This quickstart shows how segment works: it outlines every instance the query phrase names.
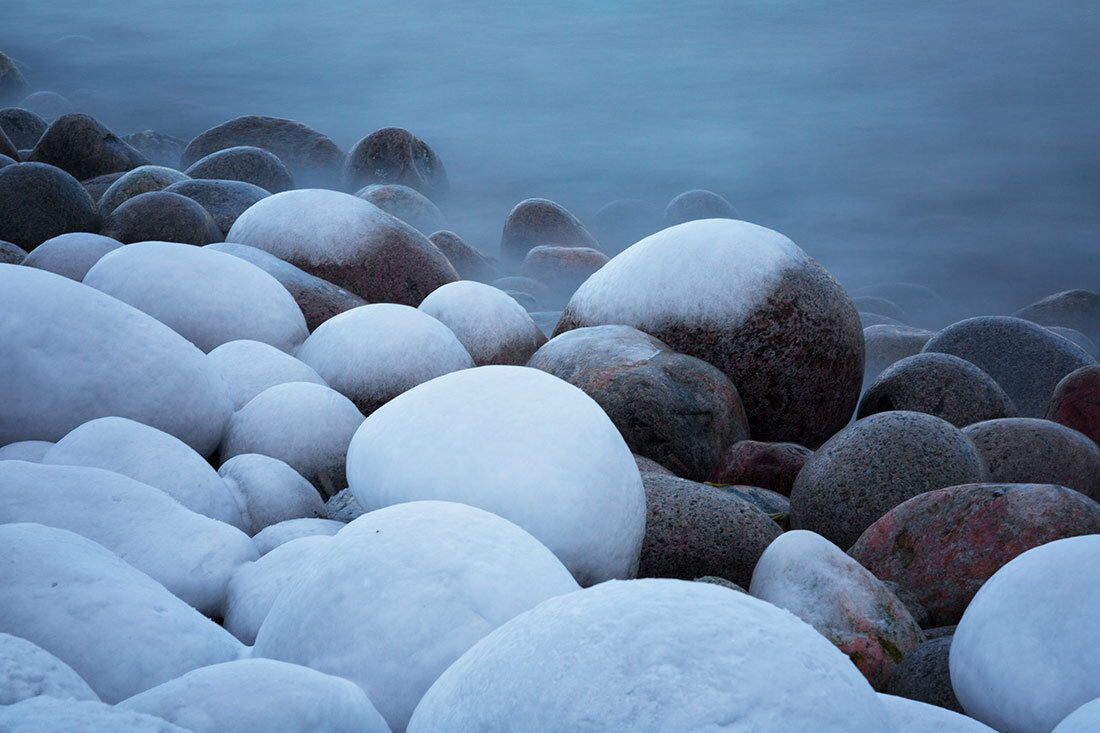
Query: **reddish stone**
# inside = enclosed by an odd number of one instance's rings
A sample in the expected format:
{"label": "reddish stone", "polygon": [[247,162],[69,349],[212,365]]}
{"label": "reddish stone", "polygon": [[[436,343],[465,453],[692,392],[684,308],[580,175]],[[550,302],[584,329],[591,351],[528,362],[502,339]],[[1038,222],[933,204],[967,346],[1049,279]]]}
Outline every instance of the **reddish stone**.
{"label": "reddish stone", "polygon": [[1037,484],[983,484],[956,486],[923,493],[894,508],[865,530],[848,554],[881,579],[895,581],[915,593],[929,613],[934,626],[957,624],[968,604],[983,583],[1009,561],[1029,549],[1059,539],[1080,535],[1100,533],[1100,505],[1082,494],[1061,486]]}
{"label": "reddish stone", "polygon": [[348,152],[341,172],[342,182],[347,191],[354,191],[371,184],[397,184],[407,186],[434,200],[438,200],[449,192],[449,181],[442,162],[429,145],[406,130],[399,128],[383,128],[363,138]]}
{"label": "reddish stone", "polygon": [[501,239],[500,256],[503,261],[515,264],[522,262],[528,251],[539,245],[551,245],[559,247],[582,247],[600,250],[599,244],[594,237],[575,216],[559,204],[545,199],[534,198],[522,201],[513,208],[505,221]]}
{"label": "reddish stone", "polygon": [[721,463],[711,472],[709,482],[717,484],[738,484],[765,488],[788,497],[798,474],[807,460],[813,455],[813,451],[795,443],[773,443],[745,440],[731,445]]}
{"label": "reddish stone", "polygon": [[1100,446],[1100,366],[1087,366],[1076,370],[1065,377],[1056,386],[1045,418],[1085,434]]}

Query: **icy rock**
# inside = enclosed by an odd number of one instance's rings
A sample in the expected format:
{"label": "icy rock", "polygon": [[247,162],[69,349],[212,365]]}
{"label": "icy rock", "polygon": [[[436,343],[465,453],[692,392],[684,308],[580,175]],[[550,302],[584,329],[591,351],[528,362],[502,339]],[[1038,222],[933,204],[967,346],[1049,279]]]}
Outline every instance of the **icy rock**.
{"label": "icy rock", "polygon": [[1061,380],[1056,387],[1046,414],[1046,419],[1062,424],[1087,436],[1100,446],[1100,366],[1087,366],[1076,370]]}
{"label": "icy rock", "polygon": [[240,181],[257,186],[271,193],[277,193],[295,188],[293,178],[287,166],[273,153],[262,148],[251,146],[235,146],[211,153],[191,164],[185,171],[186,175],[194,179],[207,179]]}
{"label": "icy rock", "polygon": [[774,733],[805,731],[808,721],[820,731],[895,731],[873,690],[842,653],[809,626],[777,607],[713,584],[668,580],[638,580],[604,584],[548,600],[496,630],[468,651],[439,678],[418,705],[408,729],[412,733],[447,730],[540,730],[550,719],[558,729],[576,731],[675,731],[716,730],[731,726]]}
{"label": "icy rock", "polygon": [[475,365],[480,366],[495,364],[521,366],[525,365],[538,348],[546,343],[546,338],[524,308],[511,297],[497,288],[478,282],[465,280],[443,285],[423,300],[418,309],[441,322],[450,329],[469,353]]}
{"label": "icy rock", "polygon": [[88,270],[101,258],[108,253],[122,246],[118,241],[101,235],[83,232],[71,232],[47,240],[34,249],[21,263],[25,266],[33,267],[58,274],[78,282],[82,281]]}
{"label": "icy rock", "polygon": [[159,489],[190,510],[242,529],[244,525],[240,508],[232,493],[207,461],[178,439],[159,430],[125,418],[105,417],[90,421],[74,429],[48,450],[41,459],[42,464],[93,467],[115,472]]}
{"label": "icy rock", "polygon": [[35,462],[40,462],[45,453],[55,444],[48,441],[37,441],[32,440],[10,443],[0,448],[0,460],[17,460]]}
{"label": "icy rock", "polygon": [[229,387],[235,408],[239,410],[253,398],[270,387],[291,382],[307,382],[328,386],[313,368],[274,346],[249,339],[241,339],[226,342],[209,352],[209,356]]}
{"label": "icy rock", "polygon": [[334,316],[319,326],[297,350],[297,357],[312,368],[334,389],[352,401],[363,415],[369,415],[390,400],[417,385],[450,372],[473,367],[475,362],[451,329],[426,313],[406,305],[379,303],[359,307]]}
{"label": "icy rock", "polygon": [[177,182],[189,180],[189,176],[174,169],[160,166],[144,165],[127,172],[112,183],[97,201],[97,208],[101,217],[106,217],[124,202],[140,194],[163,190]]}
{"label": "icy rock", "polygon": [[242,213],[226,236],[227,241],[256,247],[287,261],[311,274],[343,287],[370,302],[395,302],[415,307],[433,290],[459,278],[449,261],[434,245],[415,229],[364,200],[351,195],[329,190],[306,189],[282,192],[263,199]]}
{"label": "icy rock", "polygon": [[0,444],[29,439],[58,440],[74,428],[94,418],[110,415],[127,417],[172,434],[206,457],[217,446],[233,407],[227,388],[213,364],[195,347],[159,321],[95,289],[54,274],[27,267],[0,264],[0,344],[0,372],[5,375],[0,401],[5,405],[0,417]]}
{"label": "icy rock", "polygon": [[300,538],[318,536],[333,536],[345,526],[344,522],[321,518],[303,518],[299,519],[287,520],[263,529],[252,539],[261,557],[282,545]]}
{"label": "icy rock", "polygon": [[97,229],[99,220],[92,199],[76,179],[64,171],[49,165],[38,163],[19,163],[0,166],[0,198],[3,202],[0,212],[0,238],[30,252],[41,243],[62,234],[72,232],[90,232]]}
{"label": "icy rock", "polygon": [[363,421],[363,416],[351,401],[339,393],[323,385],[304,382],[292,382],[273,386],[260,393],[231,417],[222,446],[221,455],[223,461],[244,453],[258,453],[282,460],[312,484],[327,498],[346,487],[345,465],[349,443]]}
{"label": "icy rock", "polygon": [[400,502],[423,499],[458,501],[491,511],[521,526],[550,548],[583,585],[634,575],[644,534],[645,496],[634,458],[617,429],[595,401],[573,386],[539,370],[520,367],[489,366],[455,372],[419,385],[376,410],[357,431],[348,450],[347,469],[349,485],[362,507],[368,511]]}
{"label": "icy rock", "polygon": [[93,118],[84,114],[64,114],[53,121],[38,140],[29,157],[29,161],[50,164],[67,172],[78,180],[84,180],[108,173],[126,171],[151,163],[148,159]]}
{"label": "icy rock", "polygon": [[186,733],[185,729],[172,724],[161,718],[122,709],[96,701],[79,701],[59,699],[44,696],[34,698],[9,706],[0,706],[0,729],[7,733]]}
{"label": "icy rock", "polygon": [[365,513],[354,496],[350,489],[345,489],[325,502],[324,513],[325,518],[343,522],[350,522]]}
{"label": "icy rock", "polygon": [[199,667],[240,658],[247,651],[229,633],[180,600],[155,581],[93,541],[64,530],[32,524],[2,524],[0,534],[0,631],[27,639],[50,652],[72,667],[105,702],[113,703]]}
{"label": "icy rock", "polygon": [[234,456],[221,465],[218,473],[229,489],[241,510],[242,520],[240,528],[251,536],[272,525],[290,519],[320,517],[324,511],[324,504],[312,485],[285,462],[268,456],[253,453]]}
{"label": "icy rock", "polygon": [[751,595],[790,611],[811,625],[849,656],[875,689],[883,690],[901,659],[924,641],[921,630],[901,601],[867,570],[826,539],[812,532],[796,530],[783,534],[770,544],[758,561],[749,588]]}
{"label": "icy rock", "polygon": [[245,659],[197,669],[123,701],[117,707],[159,717],[196,733],[266,733],[271,730],[286,733],[389,733],[390,729],[362,690],[351,682],[296,665],[265,659]]}
{"label": "icy rock", "polygon": [[594,237],[575,216],[562,206],[548,199],[532,198],[520,202],[512,209],[504,223],[500,247],[500,258],[512,264],[520,264],[531,249],[540,245],[552,245],[560,247],[580,247],[599,250],[600,246]]}
{"label": "icy rock", "polygon": [[555,335],[581,327],[608,324],[628,325],[650,334],[675,351],[706,361],[724,371],[740,392],[755,440],[796,442],[814,449],[848,422],[858,400],[863,372],[864,344],[858,316],[850,298],[828,272],[783,235],[760,226],[736,220],[710,219],[685,223],[654,234],[624,251],[595,273],[573,295],[556,328]]}
{"label": "icy rock", "polygon": [[545,547],[512,523],[470,506],[448,502],[410,502],[363,515],[337,534],[296,582],[279,595],[257,634],[254,655],[298,663],[350,679],[362,687],[393,729],[403,730],[418,701],[444,670],[478,640],[518,614],[551,597],[578,589],[564,565]]}
{"label": "icy rock", "polygon": [[1027,551],[998,570],[976,594],[955,631],[950,654],[951,679],[956,695],[967,714],[1004,733],[1025,733],[1050,730],[1081,705],[1100,696],[1100,627],[1095,622],[1095,609],[1100,602],[1100,585],[1096,581],[1096,569],[1100,563],[1100,536],[1088,535],[1058,540]]}
{"label": "icy rock", "polygon": [[229,580],[241,564],[259,557],[252,540],[235,528],[190,511],[159,490],[113,472],[95,468],[72,466],[53,466],[17,461],[0,461],[0,522],[33,522],[74,532],[102,545],[203,613],[214,615],[221,613]]}
{"label": "icy rock", "polygon": [[86,700],[98,700],[97,696],[72,668],[52,654],[25,639],[0,632],[0,710],[5,706],[42,695],[63,699]]}
{"label": "icy rock", "polygon": [[880,693],[879,697],[890,719],[899,731],[918,733],[995,733],[993,729],[967,716],[929,704],[888,694]]}
{"label": "icy rock", "polygon": [[1100,728],[1100,697],[1078,708],[1058,724],[1052,733],[1093,733]]}
{"label": "icy rock", "polygon": [[665,209],[665,226],[672,226],[690,221],[708,219],[737,219],[737,213],[733,206],[723,197],[713,192],[702,189],[696,189],[683,192],[672,199]]}
{"label": "icy rock", "polygon": [[170,185],[165,191],[185,196],[199,203],[212,217],[223,237],[227,234],[238,217],[253,204],[270,195],[268,191],[250,183],[233,180],[196,179],[183,181]]}
{"label": "icy rock", "polygon": [[346,190],[355,191],[369,184],[397,184],[407,186],[430,198],[437,199],[449,192],[449,181],[442,162],[428,144],[402,128],[385,128],[375,131],[358,141],[348,153],[341,171],[341,180]]}
{"label": "icy rock", "polygon": [[290,352],[309,336],[304,318],[294,299],[280,283],[261,269],[236,257],[204,248],[169,242],[141,242],[117,250],[100,259],[85,276],[84,283],[133,306],[162,321],[207,353],[223,343],[240,339],[257,340]]}
{"label": "icy rock", "polygon": [[405,222],[427,236],[443,229],[446,225],[443,214],[434,203],[416,190],[404,185],[390,184],[385,185],[375,184],[366,187],[355,193],[357,196],[373,204],[389,214]]}
{"label": "icy rock", "polygon": [[239,567],[229,583],[224,618],[224,627],[245,644],[252,645],[260,628],[280,593],[286,588],[298,583],[306,576],[305,572],[323,549],[327,547],[332,538],[327,535],[316,535],[297,538],[275,547],[254,562],[246,563]]}
{"label": "icy rock", "polygon": [[785,496],[789,496],[799,472],[814,452],[802,446],[791,443],[770,443],[748,440],[744,440],[731,444],[724,456],[711,473],[708,479],[711,483],[725,485],[746,485],[774,491]]}

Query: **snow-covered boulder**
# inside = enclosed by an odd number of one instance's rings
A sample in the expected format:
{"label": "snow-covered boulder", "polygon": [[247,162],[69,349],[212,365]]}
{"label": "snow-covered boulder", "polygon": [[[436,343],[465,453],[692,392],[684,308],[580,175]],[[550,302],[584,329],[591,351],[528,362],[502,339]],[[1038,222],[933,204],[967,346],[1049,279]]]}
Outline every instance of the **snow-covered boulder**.
{"label": "snow-covered boulder", "polygon": [[419,384],[444,374],[474,366],[471,356],[448,327],[426,313],[405,305],[382,303],[358,307],[335,316],[320,325],[298,350],[296,356],[313,369],[334,389],[349,398],[365,416],[396,396]]}
{"label": "snow-covered boulder", "polygon": [[39,461],[44,464],[93,467],[115,472],[159,489],[190,510],[243,529],[244,523],[239,505],[227,486],[206,460],[177,438],[159,430],[126,418],[105,417],[89,421],[71,431],[47,451]]}
{"label": "snow-covered boulder", "polygon": [[541,730],[552,720],[554,729],[576,731],[661,731],[748,730],[772,733],[819,731],[895,731],[875,693],[849,660],[808,625],[774,606],[714,584],[662,579],[606,583],[547,601],[507,623],[470,649],[438,679],[419,704],[407,729],[412,733],[452,730]]}
{"label": "snow-covered boulder", "polygon": [[900,733],[994,733],[993,729],[974,719],[937,706],[880,692],[879,697],[891,721]]}
{"label": "snow-covered boulder", "polygon": [[296,665],[265,659],[244,659],[197,669],[121,702],[117,708],[156,716],[196,733],[267,733],[274,730],[283,733],[389,733],[390,729],[364,692],[352,682]]}
{"label": "snow-covered boulder", "polygon": [[242,521],[241,528],[251,536],[271,525],[290,519],[322,516],[324,509],[324,503],[313,486],[285,462],[272,457],[253,453],[234,456],[221,466],[218,473],[234,497],[241,511]]}
{"label": "snow-covered boulder", "polygon": [[433,292],[419,305],[419,309],[443,323],[452,331],[468,352],[477,366],[496,364],[524,366],[537,349],[548,341],[528,313],[516,300],[500,289],[470,280],[463,280],[444,285]]}
{"label": "snow-covered boulder", "polygon": [[432,291],[444,284],[458,279],[457,274],[445,256],[419,231],[368,202],[350,194],[321,189],[302,189],[279,193],[261,200],[240,215],[226,236],[227,242],[249,245],[266,251],[316,276],[345,288],[370,302],[397,302],[415,307]]}
{"label": "snow-covered boulder", "polygon": [[357,431],[348,450],[347,473],[351,490],[365,511],[420,498],[463,502],[490,511],[520,525],[553,551],[583,586],[635,575],[645,528],[645,495],[635,460],[617,429],[598,404],[574,386],[541,371],[522,367],[488,366],[451,373],[413,388],[375,411]]}
{"label": "snow-covered boulder", "polygon": [[52,654],[25,639],[5,633],[0,633],[0,706],[10,705],[25,699],[45,695],[56,698],[80,700],[99,700],[96,695],[82,678],[69,666]]}
{"label": "snow-covered boulder", "polygon": [[651,334],[675,351],[705,360],[725,372],[742,396],[754,440],[792,442],[815,448],[847,423],[858,401],[863,373],[864,343],[859,317],[851,298],[824,268],[783,235],[755,224],[729,219],[706,219],[679,224],[647,237],[612,259],[577,289],[561,317],[554,336],[576,328],[608,324],[628,325]]}
{"label": "snow-covered boulder", "polygon": [[546,599],[578,589],[568,571],[548,549],[514,524],[480,509],[451,502],[410,502],[361,516],[332,538],[297,582],[280,593],[258,633],[253,654],[301,664],[354,681],[362,687],[393,729],[403,730],[420,698],[444,670],[472,645],[501,624]]}
{"label": "snow-covered boulder", "polygon": [[37,246],[23,261],[22,265],[49,271],[80,282],[91,267],[106,254],[122,246],[120,242],[109,237],[86,232],[70,232],[50,239]]}
{"label": "snow-covered boulder", "polygon": [[363,416],[351,401],[339,393],[323,385],[301,382],[291,382],[270,387],[255,397],[232,416],[220,451],[223,461],[244,453],[258,453],[282,460],[328,497],[346,487],[345,464],[348,447],[354,434],[363,421]]}
{"label": "snow-covered boulder", "polygon": [[1052,733],[1094,733],[1100,729],[1100,697],[1081,706],[1059,723]]}
{"label": "snow-covered boulder", "polygon": [[0,729],[6,733],[186,733],[186,730],[157,717],[122,709],[96,701],[78,701],[42,696],[23,701],[14,705],[0,707]]}
{"label": "snow-covered boulder", "polygon": [[325,385],[325,381],[309,366],[292,356],[268,344],[248,339],[226,342],[209,352],[209,358],[213,361],[229,387],[236,409],[240,409],[254,397],[271,386],[291,382],[309,382]]}
{"label": "snow-covered boulder", "polygon": [[259,268],[237,257],[205,248],[170,242],[139,242],[114,251],[100,259],[84,276],[84,283],[133,306],[166,324],[205,352],[232,340],[250,339],[268,343],[289,353],[308,336],[304,317],[293,297],[277,280]]}
{"label": "snow-covered boulder", "polygon": [[48,441],[29,440],[16,442],[0,447],[0,460],[22,460],[34,462],[39,462],[46,453],[55,443]]}
{"label": "snow-covered boulder", "polygon": [[280,546],[300,538],[318,536],[333,536],[346,526],[345,522],[321,518],[303,518],[284,521],[265,528],[253,537],[253,541],[261,557]]}
{"label": "snow-covered boulder", "polygon": [[111,704],[199,667],[237,659],[247,650],[226,631],[168,592],[163,586],[95,542],[65,530],[34,524],[0,524],[0,631],[25,638],[50,652],[74,669],[104,701]]}
{"label": "snow-covered boulder", "polygon": [[32,268],[0,264],[0,372],[5,376],[0,391],[0,444],[33,439],[56,441],[74,428],[94,418],[112,415],[127,417],[172,434],[206,457],[216,448],[232,409],[228,388],[213,365],[203,353],[158,320],[95,289],[54,274]]}
{"label": "snow-covered boulder", "polygon": [[1054,541],[1026,551],[1002,567],[978,591],[964,613],[953,637],[949,662],[953,689],[967,714],[1004,733],[1023,733],[1052,730],[1059,722],[1083,704],[1100,696],[1100,625],[1096,624],[1095,610],[1100,603],[1100,585],[1097,581],[1097,569],[1100,565],[1100,535],[1087,535]]}
{"label": "snow-covered boulder", "polygon": [[259,629],[279,594],[287,587],[305,577],[305,571],[323,548],[327,547],[332,538],[327,535],[316,535],[297,538],[277,546],[257,560],[240,566],[229,583],[224,616],[224,627],[245,644],[254,644]]}
{"label": "snow-covered boulder", "polygon": [[219,614],[224,604],[227,584],[239,565],[259,557],[251,540],[238,529],[188,510],[160,490],[117,473],[97,468],[49,465],[17,461],[0,461],[0,522],[34,522],[75,532],[105,547],[164,586],[175,595],[206,614]]}

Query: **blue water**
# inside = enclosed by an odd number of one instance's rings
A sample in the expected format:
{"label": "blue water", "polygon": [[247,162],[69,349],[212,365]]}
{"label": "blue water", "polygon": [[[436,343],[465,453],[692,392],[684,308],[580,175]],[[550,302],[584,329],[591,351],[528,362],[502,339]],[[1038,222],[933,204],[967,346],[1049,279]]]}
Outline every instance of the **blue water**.
{"label": "blue water", "polygon": [[1010,311],[1050,292],[1073,287],[1100,289],[1100,73],[1100,13],[1092,1],[928,0],[916,3],[785,0],[727,2],[449,2],[421,0],[402,2],[186,2],[0,0],[0,48],[23,62],[34,86],[61,92],[120,133],[153,127],[187,137],[241,113],[294,117],[328,134],[345,149],[374,128],[405,126],[430,143],[445,163],[457,195],[445,208],[454,229],[478,247],[495,253],[503,219],[515,202],[534,194],[554,198],[585,219],[610,200],[637,196],[661,205],[685,188],[707,187],[729,198],[743,218],[783,231],[824,263],[848,286],[903,278],[937,287],[966,313]]}

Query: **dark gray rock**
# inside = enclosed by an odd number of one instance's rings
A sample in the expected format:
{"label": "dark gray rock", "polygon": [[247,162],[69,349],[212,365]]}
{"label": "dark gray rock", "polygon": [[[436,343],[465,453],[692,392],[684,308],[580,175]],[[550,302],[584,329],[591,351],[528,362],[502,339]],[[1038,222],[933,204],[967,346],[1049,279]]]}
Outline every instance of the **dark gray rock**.
{"label": "dark gray rock", "polygon": [[176,170],[160,166],[146,165],[134,169],[125,173],[112,183],[100,197],[96,205],[101,217],[106,217],[124,202],[140,194],[163,190],[177,182],[189,180],[188,176]]}
{"label": "dark gray rock", "polygon": [[441,200],[449,191],[449,181],[442,162],[428,144],[418,138],[408,131],[400,128],[385,128],[376,131],[358,141],[348,153],[342,167],[341,178],[345,191],[355,191],[372,184],[397,184],[407,186],[434,200]]}
{"label": "dark gray rock", "polygon": [[17,107],[0,109],[0,127],[10,140],[16,149],[32,149],[48,127],[46,120],[29,110]]}
{"label": "dark gray rock", "polygon": [[188,197],[162,191],[141,194],[127,200],[103,219],[100,233],[126,244],[142,241],[162,241],[202,245],[223,240],[222,235],[214,221],[202,206]]}
{"label": "dark gray rock", "polygon": [[936,706],[966,715],[955,695],[950,679],[949,658],[952,635],[929,638],[926,631],[927,640],[915,650],[903,658],[887,685],[886,693]]}
{"label": "dark gray rock", "polygon": [[295,188],[293,178],[287,166],[274,154],[267,150],[253,146],[236,146],[211,153],[192,164],[184,172],[192,178],[242,181],[263,188],[272,194]]}
{"label": "dark gray rock", "polygon": [[13,60],[0,51],[0,103],[4,103],[21,98],[26,94],[28,88],[25,78]]}
{"label": "dark gray rock", "polygon": [[186,141],[167,134],[151,130],[147,130],[123,136],[123,140],[147,157],[155,165],[162,166],[179,170],[182,154],[187,144]]}
{"label": "dark gray rock", "polygon": [[270,195],[265,189],[247,182],[231,180],[198,179],[186,180],[170,185],[164,190],[186,196],[203,206],[212,217],[224,236],[243,212],[258,201]]}
{"label": "dark gray rock", "polygon": [[350,489],[345,488],[327,500],[324,505],[323,518],[348,523],[366,513],[355,498]]}
{"label": "dark gray rock", "polygon": [[734,219],[739,218],[735,209],[725,198],[713,192],[701,188],[684,192],[673,198],[666,207],[665,214],[665,226],[671,226],[693,220],[717,218],[723,218]]}
{"label": "dark gray rock", "polygon": [[548,245],[560,247],[581,247],[600,250],[599,243],[577,218],[562,206],[546,199],[534,198],[522,201],[513,208],[505,221],[501,238],[500,257],[505,262],[516,266],[523,261],[529,250],[540,245]]}
{"label": "dark gray rock", "polygon": [[1096,344],[1083,333],[1074,329],[1057,326],[1046,326],[1047,330],[1065,338],[1081,348],[1094,358],[1096,359],[1099,353]]}
{"label": "dark gray rock", "polygon": [[0,155],[13,160],[19,159],[19,152],[8,137],[2,128],[0,128]]}
{"label": "dark gray rock", "polygon": [[139,166],[151,164],[148,159],[90,116],[81,114],[68,114],[60,117],[49,126],[35,146],[30,157],[31,161],[51,164],[66,171],[81,181],[108,173],[129,171]]}
{"label": "dark gray rock", "polygon": [[771,443],[749,440],[742,440],[731,445],[708,479],[711,483],[754,486],[770,490],[785,496],[789,496],[797,476],[809,458],[813,455],[813,451],[795,443]]}
{"label": "dark gray rock", "polygon": [[26,251],[10,242],[0,240],[0,264],[22,264],[28,254]]}
{"label": "dark gray rock", "polygon": [[97,204],[107,190],[111,185],[125,174],[125,171],[121,171],[97,176],[80,182],[91,198]]}
{"label": "dark gray rock", "polygon": [[387,213],[400,219],[426,235],[442,230],[446,225],[444,216],[437,206],[425,196],[414,189],[407,186],[395,184],[373,184],[360,189],[355,195],[377,206]]}
{"label": "dark gray rock", "polygon": [[18,160],[6,155],[0,154],[0,169],[9,165],[13,165],[19,162]]}
{"label": "dark gray rock", "polygon": [[41,163],[21,163],[0,168],[0,233],[0,239],[8,241],[29,252],[46,240],[66,232],[95,231],[100,221],[91,198],[78,181],[62,169]]}
{"label": "dark gray rock", "polygon": [[1084,334],[1094,343],[1100,343],[1100,294],[1086,290],[1070,290],[1051,295],[1016,312],[1013,316],[1046,326],[1058,326],[1073,329]]}

